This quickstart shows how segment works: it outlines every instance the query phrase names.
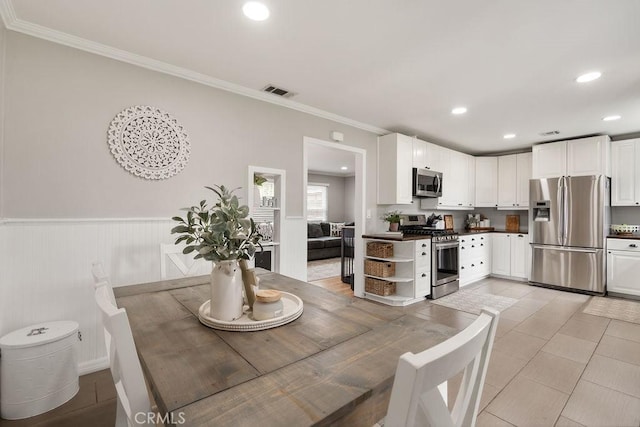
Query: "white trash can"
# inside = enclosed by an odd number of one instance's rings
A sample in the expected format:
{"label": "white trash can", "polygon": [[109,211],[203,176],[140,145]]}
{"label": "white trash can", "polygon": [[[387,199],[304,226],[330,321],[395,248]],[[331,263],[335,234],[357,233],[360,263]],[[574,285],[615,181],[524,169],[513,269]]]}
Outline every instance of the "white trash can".
{"label": "white trash can", "polygon": [[55,321],[30,326],[10,333],[0,338],[1,357],[0,362],[0,413],[3,419],[12,420],[35,416],[55,408],[70,400],[79,391],[78,364],[78,350],[80,337],[77,321]]}

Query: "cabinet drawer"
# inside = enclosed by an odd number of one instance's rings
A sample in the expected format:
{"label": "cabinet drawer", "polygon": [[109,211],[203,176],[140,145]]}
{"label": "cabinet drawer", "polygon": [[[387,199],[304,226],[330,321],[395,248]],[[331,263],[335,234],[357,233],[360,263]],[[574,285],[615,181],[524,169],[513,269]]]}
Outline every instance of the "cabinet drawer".
{"label": "cabinet drawer", "polygon": [[430,294],[431,278],[431,274],[430,269],[422,269],[416,271],[415,279],[414,284],[415,282],[415,297],[425,296]]}
{"label": "cabinet drawer", "polygon": [[431,264],[431,248],[430,248],[416,250],[415,256],[415,260],[416,266],[415,264],[416,271],[425,268],[430,268]]}
{"label": "cabinet drawer", "polygon": [[611,238],[607,240],[607,250],[620,250],[636,252],[640,253],[640,240],[630,239],[619,239]]}
{"label": "cabinet drawer", "polygon": [[426,251],[430,251],[431,249],[431,240],[427,239],[423,240],[419,240],[415,242],[415,249],[416,253]]}

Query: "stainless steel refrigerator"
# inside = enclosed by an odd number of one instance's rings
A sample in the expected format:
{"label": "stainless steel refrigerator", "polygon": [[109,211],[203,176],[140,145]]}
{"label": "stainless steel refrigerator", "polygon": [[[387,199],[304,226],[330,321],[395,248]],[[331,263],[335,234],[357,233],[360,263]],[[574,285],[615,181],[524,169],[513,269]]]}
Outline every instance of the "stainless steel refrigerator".
{"label": "stainless steel refrigerator", "polygon": [[609,178],[602,175],[593,176],[565,177],[530,180],[530,204],[532,260],[532,267],[530,281],[534,284],[555,286],[602,294],[606,286],[605,251],[606,234],[609,228],[610,198]]}

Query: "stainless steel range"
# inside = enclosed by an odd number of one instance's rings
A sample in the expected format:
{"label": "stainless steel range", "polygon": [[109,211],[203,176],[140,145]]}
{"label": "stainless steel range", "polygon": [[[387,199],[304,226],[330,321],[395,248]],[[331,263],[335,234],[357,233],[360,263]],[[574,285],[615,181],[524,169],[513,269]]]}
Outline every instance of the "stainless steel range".
{"label": "stainless steel range", "polygon": [[431,298],[436,299],[448,294],[455,292],[459,289],[459,283],[458,234],[450,230],[438,229],[436,225],[441,218],[432,215],[427,219],[423,213],[417,215],[401,215],[401,223],[400,230],[406,235],[419,235],[430,236],[432,243]]}

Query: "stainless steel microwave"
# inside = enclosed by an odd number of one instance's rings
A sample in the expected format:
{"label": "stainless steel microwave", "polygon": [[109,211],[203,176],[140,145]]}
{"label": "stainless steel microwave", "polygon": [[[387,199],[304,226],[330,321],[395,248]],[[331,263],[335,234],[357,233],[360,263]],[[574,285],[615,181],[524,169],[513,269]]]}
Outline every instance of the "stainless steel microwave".
{"label": "stainless steel microwave", "polygon": [[427,169],[413,168],[413,177],[412,182],[413,192],[413,196],[418,197],[438,197],[442,196],[442,183],[443,173],[434,171]]}

